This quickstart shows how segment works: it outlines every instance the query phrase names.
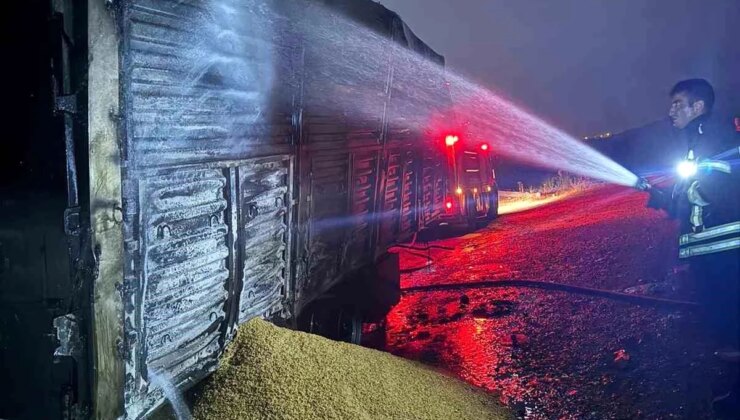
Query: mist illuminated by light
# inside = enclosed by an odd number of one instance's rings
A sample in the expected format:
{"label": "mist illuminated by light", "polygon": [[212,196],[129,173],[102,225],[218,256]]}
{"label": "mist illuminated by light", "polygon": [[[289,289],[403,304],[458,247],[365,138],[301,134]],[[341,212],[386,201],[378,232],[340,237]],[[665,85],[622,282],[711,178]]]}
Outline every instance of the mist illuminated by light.
{"label": "mist illuminated by light", "polygon": [[[347,53],[337,58],[336,51],[326,55],[327,62],[337,64],[327,70],[337,80],[351,80],[361,84],[363,80],[376,80],[379,63],[389,60],[394,65],[388,118],[390,126],[406,125],[418,131],[427,133],[426,142],[444,142],[446,138],[436,121],[442,120],[464,131],[459,143],[468,141],[489,144],[491,151],[504,157],[534,165],[561,170],[612,183],[631,186],[636,183],[637,177],[629,171],[577,139],[490,90],[449,70],[389,39],[328,11],[317,8],[307,13],[309,25],[301,25],[301,30]],[[328,102],[346,111],[351,110],[359,118],[370,115],[378,108],[378,103],[358,95],[345,98],[331,98]],[[441,81],[448,86],[436,86]]]}
{"label": "mist illuminated by light", "polygon": [[[213,91],[204,90],[203,98],[183,103],[174,113],[174,120],[200,122],[200,109],[205,104],[222,111],[213,120],[196,127],[197,132],[178,133],[166,127],[172,115],[141,135],[156,138],[163,132],[201,139],[204,144],[215,136],[226,136],[233,144],[235,153],[246,150],[264,134],[252,126],[262,126],[275,118],[277,106],[285,100],[300,101],[303,115],[337,115],[349,131],[383,143],[401,137],[427,142],[430,148],[445,142],[445,131],[454,130],[460,134],[458,145],[488,143],[491,152],[506,158],[542,167],[556,169],[621,185],[635,185],[637,176],[575,138],[491,90],[445,68],[406,45],[416,43],[409,29],[376,32],[334,11],[309,2],[287,7],[276,2],[259,0],[214,0],[202,4],[204,12],[192,24],[194,31],[181,42],[191,47],[183,49],[182,63],[188,76],[179,81],[183,92],[198,92],[212,80],[227,81],[229,86],[215,97]],[[302,97],[277,98],[302,83]],[[312,80],[324,81],[314,87]],[[388,32],[396,33],[394,41]]]}

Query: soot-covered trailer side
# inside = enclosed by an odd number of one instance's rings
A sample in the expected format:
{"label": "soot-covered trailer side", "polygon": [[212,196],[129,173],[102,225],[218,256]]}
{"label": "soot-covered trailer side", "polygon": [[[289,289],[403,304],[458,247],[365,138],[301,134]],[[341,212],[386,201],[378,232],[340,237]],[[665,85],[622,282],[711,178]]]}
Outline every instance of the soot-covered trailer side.
{"label": "soot-covered trailer side", "polygon": [[[418,69],[403,65],[410,59],[393,48],[374,48],[362,42],[389,42],[406,47],[442,64],[440,58],[414,36],[397,16],[372,1],[143,0],[89,1],[89,64],[90,214],[97,269],[94,281],[91,333],[94,414],[101,418],[140,418],[164,402],[163,381],[184,390],[211,373],[239,324],[255,316],[294,320],[304,309],[344,281],[384,258],[387,247],[405,238],[435,218],[442,206],[444,175],[438,153],[425,145],[424,114],[445,109],[444,82],[436,71],[427,74],[424,99],[403,97],[403,84],[420,75]],[[440,100],[429,103],[440,92]]]}

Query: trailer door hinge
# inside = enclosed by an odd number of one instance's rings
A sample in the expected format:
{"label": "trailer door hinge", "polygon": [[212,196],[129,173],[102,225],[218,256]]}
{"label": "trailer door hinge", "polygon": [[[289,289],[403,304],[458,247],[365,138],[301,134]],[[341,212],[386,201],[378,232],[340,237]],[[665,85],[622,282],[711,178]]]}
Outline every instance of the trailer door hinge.
{"label": "trailer door hinge", "polygon": [[77,94],[71,94],[67,95],[62,95],[56,96],[55,94],[54,103],[55,107],[54,110],[57,115],[62,113],[66,113],[74,115],[78,113],[77,106]]}
{"label": "trailer door hinge", "polygon": [[80,363],[83,345],[80,336],[78,319],[72,314],[66,314],[53,319],[53,327],[55,328],[56,336],[59,345],[54,349],[54,357],[71,357]]}
{"label": "trailer door hinge", "polygon": [[65,209],[64,214],[64,230],[66,235],[71,236],[78,236],[80,233],[80,207],[73,207]]}

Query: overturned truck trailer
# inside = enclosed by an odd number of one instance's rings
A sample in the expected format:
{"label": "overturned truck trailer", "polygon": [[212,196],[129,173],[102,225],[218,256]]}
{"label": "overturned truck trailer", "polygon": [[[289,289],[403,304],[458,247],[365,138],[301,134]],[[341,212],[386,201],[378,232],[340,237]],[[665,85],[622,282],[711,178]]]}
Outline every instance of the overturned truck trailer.
{"label": "overturned truck trailer", "polygon": [[[52,38],[33,71],[43,99],[35,107],[35,125],[46,124],[43,133],[19,126],[19,141],[2,152],[39,156],[35,169],[4,183],[4,224],[0,230],[5,308],[32,308],[37,324],[7,322],[8,331],[25,328],[28,337],[54,337],[35,348],[34,369],[41,374],[32,385],[13,374],[14,399],[28,402],[1,407],[6,416],[143,418],[165,400],[155,377],[170,381],[182,391],[211,373],[238,325],[256,316],[310,328],[345,315],[354,326],[364,318],[382,316],[397,291],[397,263],[386,250],[436,219],[443,208],[447,173],[442,152],[429,144],[426,126],[431,116],[448,111],[449,95],[440,70],[444,60],[418,39],[398,16],[373,1],[235,0],[55,0],[48,2],[34,0],[15,7],[28,17],[43,14],[44,36],[23,38],[17,48],[39,48]],[[31,358],[20,349],[3,348],[3,362],[19,361],[16,375]],[[47,269],[35,278],[30,268],[43,261]],[[33,234],[44,238],[42,247],[28,245]],[[40,178],[36,184],[18,181],[26,175]]]}

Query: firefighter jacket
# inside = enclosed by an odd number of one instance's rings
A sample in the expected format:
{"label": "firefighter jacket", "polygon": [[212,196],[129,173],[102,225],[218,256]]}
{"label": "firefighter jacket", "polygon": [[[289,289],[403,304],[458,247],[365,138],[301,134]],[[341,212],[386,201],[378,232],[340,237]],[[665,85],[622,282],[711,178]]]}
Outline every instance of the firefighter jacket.
{"label": "firefighter jacket", "polygon": [[678,177],[671,194],[672,210],[681,223],[681,234],[679,238],[679,257],[684,259],[704,255],[718,253],[740,248],[740,164],[740,136],[734,131],[721,132],[718,128],[712,129],[707,126],[704,117],[695,120],[682,130],[687,146],[685,164],[693,170]]}

